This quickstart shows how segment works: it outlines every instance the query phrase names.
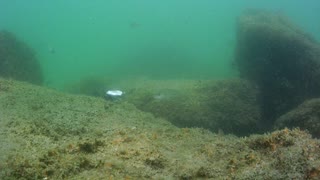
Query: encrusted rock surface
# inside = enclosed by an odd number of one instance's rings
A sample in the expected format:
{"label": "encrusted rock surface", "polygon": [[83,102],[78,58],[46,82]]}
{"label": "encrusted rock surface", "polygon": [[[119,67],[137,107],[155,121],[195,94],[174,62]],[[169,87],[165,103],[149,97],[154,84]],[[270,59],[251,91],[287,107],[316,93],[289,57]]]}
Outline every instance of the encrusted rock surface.
{"label": "encrusted rock surface", "polygon": [[38,84],[42,84],[43,79],[41,67],[37,59],[35,54],[32,49],[23,42],[19,40],[11,33],[7,31],[0,31],[0,77],[10,78],[22,81],[27,81],[31,83]]}
{"label": "encrusted rock surface", "polygon": [[242,77],[250,80],[258,85],[261,91],[260,99],[263,112],[263,117],[267,126],[272,127],[275,119],[284,113],[298,105],[310,97],[320,97],[320,47],[317,42],[299,28],[292,23],[282,14],[271,12],[255,10],[248,10],[239,17],[238,22],[236,56],[236,63],[240,71]]}
{"label": "encrusted rock surface", "polygon": [[298,127],[304,130],[308,130],[314,137],[320,138],[320,99],[319,98],[315,99],[308,100],[303,103],[297,107],[293,109],[276,120],[275,128],[282,128],[287,127],[291,128]]}
{"label": "encrusted rock surface", "polygon": [[320,179],[320,141],[312,138],[308,133],[296,129],[292,130],[285,129],[262,135],[255,135],[245,138],[240,138],[228,135],[216,134],[203,129],[195,128],[177,128],[165,120],[139,110],[133,105],[125,101],[110,102],[100,98],[70,95],[25,83],[0,79],[0,179]]}

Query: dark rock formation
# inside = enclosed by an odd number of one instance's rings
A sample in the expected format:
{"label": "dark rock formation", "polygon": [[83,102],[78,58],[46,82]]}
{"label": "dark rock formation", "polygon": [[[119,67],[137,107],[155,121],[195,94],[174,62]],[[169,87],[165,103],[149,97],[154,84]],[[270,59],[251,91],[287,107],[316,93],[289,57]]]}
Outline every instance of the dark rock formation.
{"label": "dark rock formation", "polygon": [[42,84],[43,79],[42,74],[41,68],[36,58],[34,53],[31,48],[30,48],[25,44],[16,39],[14,35],[9,32],[5,31],[0,31],[0,76],[7,78],[11,78],[16,80],[27,81],[36,84]]}
{"label": "dark rock formation", "polygon": [[166,119],[178,127],[199,127],[208,129],[214,132],[218,132],[221,130],[226,133],[230,133],[241,136],[248,135],[259,131],[258,125],[261,119],[261,115],[257,99],[258,89],[248,81],[241,79],[234,79],[214,82],[208,81],[194,82],[187,86],[176,89],[172,89],[168,86],[164,86],[164,89],[150,90],[150,88],[140,87],[142,88],[136,88],[127,93],[125,99],[133,104],[140,109],[144,111],[150,112],[156,116],[165,118]]}
{"label": "dark rock formation", "polygon": [[238,20],[236,56],[236,63],[242,77],[250,80],[258,85],[261,90],[260,101],[262,107],[264,120],[266,127],[271,127],[275,119],[281,115],[309,98],[318,97],[320,93],[320,46],[309,36],[291,23],[283,15],[260,11],[250,10],[242,14]]}
{"label": "dark rock formation", "polygon": [[241,79],[230,80],[220,81],[213,85],[203,88],[204,99],[201,99],[201,103],[203,103],[203,107],[204,111],[207,116],[207,120],[199,119],[199,124],[202,124],[204,128],[208,128],[211,130],[216,131],[220,129],[227,133],[230,133],[241,136],[248,135],[259,132],[259,124],[261,120],[261,113],[259,107],[257,98],[259,93],[258,89],[251,83],[245,80]]}
{"label": "dark rock formation", "polygon": [[278,118],[276,121],[275,127],[278,128],[282,128],[287,127],[291,128],[298,127],[304,130],[308,130],[312,135],[319,138],[320,136],[320,99],[319,98],[306,101],[300,105],[296,108]]}

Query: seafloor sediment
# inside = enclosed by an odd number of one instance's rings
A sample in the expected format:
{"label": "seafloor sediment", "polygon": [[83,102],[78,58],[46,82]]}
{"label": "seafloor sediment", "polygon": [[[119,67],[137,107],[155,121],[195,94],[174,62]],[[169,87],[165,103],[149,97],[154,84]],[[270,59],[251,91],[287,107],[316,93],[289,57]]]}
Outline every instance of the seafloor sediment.
{"label": "seafloor sediment", "polygon": [[140,111],[133,105],[125,101],[108,102],[101,98],[65,94],[53,90],[16,81],[0,79],[0,179],[202,179],[320,179],[320,140],[311,138],[308,133],[296,129],[292,130],[286,129],[263,135],[252,135],[245,138],[241,138],[230,135],[214,134],[206,130],[197,128],[177,128],[164,119],[155,118],[152,114]]}

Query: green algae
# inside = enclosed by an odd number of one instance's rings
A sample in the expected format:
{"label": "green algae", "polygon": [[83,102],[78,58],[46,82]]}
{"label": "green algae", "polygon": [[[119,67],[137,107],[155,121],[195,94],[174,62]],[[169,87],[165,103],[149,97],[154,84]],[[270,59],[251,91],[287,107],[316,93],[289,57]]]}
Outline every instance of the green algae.
{"label": "green algae", "polygon": [[[0,91],[1,134],[0,147],[12,147],[1,152],[0,173],[1,179],[203,179],[303,179],[307,178],[314,179],[319,178],[320,159],[319,152],[320,141],[312,138],[308,133],[297,129],[292,130],[286,129],[262,135],[254,135],[244,138],[228,135],[216,134],[201,128],[178,128],[162,118],[157,118],[152,114],[140,111],[133,105],[126,101],[108,102],[103,99],[91,97],[70,95],[25,83],[0,79],[0,85],[8,87],[8,91]],[[104,107],[108,103],[108,109]],[[33,108],[35,104],[38,108]]]}
{"label": "green algae", "polygon": [[257,97],[258,89],[252,84],[247,81],[240,79],[234,79],[230,80],[208,80],[204,81],[194,80],[183,81],[179,80],[163,81],[149,81],[144,80],[133,87],[127,87],[128,91],[124,99],[133,104],[141,110],[152,113],[157,117],[161,117],[166,119],[178,127],[198,127],[208,129],[214,132],[222,131],[225,133],[230,133],[242,136],[259,132],[259,126],[261,118],[260,110]]}

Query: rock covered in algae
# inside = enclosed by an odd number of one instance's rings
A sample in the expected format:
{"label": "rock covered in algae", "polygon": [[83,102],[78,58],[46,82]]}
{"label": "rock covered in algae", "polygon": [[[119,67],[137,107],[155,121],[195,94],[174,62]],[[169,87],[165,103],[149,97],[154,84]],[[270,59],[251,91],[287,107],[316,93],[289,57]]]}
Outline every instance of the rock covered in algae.
{"label": "rock covered in algae", "polygon": [[304,130],[308,130],[312,135],[318,138],[320,137],[320,99],[319,98],[315,99],[307,100],[297,107],[293,109],[276,120],[276,121],[275,127],[278,128],[291,127],[289,128],[298,127]]}
{"label": "rock covered in algae", "polygon": [[255,10],[246,11],[238,18],[237,29],[236,63],[242,77],[250,80],[259,85],[261,92],[261,104],[263,111],[263,116],[268,126],[271,127],[275,119],[292,108],[298,105],[308,98],[320,96],[320,46],[315,40],[289,21],[287,17],[277,13]]}
{"label": "rock covered in algae", "polygon": [[199,127],[208,129],[214,132],[221,130],[225,133],[230,133],[241,136],[248,135],[259,131],[259,124],[261,117],[257,96],[258,94],[258,89],[248,81],[241,79],[234,79],[232,80],[206,81],[197,81],[179,82],[179,80],[174,81],[174,86],[170,85],[170,81],[162,81],[162,87],[158,88],[150,87],[146,87],[144,82],[139,86],[134,88],[126,94],[126,100],[136,105],[141,110],[154,114],[155,116],[164,118],[179,127]]}
{"label": "rock covered in algae", "polygon": [[42,71],[39,63],[32,49],[23,42],[19,40],[11,33],[7,31],[0,31],[0,77],[10,78],[23,81],[27,81],[36,84],[42,84],[43,79],[42,75]]}
{"label": "rock covered in algae", "polygon": [[243,138],[227,135],[219,135],[200,128],[177,128],[167,121],[136,109],[134,105],[124,101],[113,102],[105,109],[105,99],[91,97],[70,95],[25,83],[0,79],[0,167],[0,179],[320,179],[320,141],[312,138],[308,133],[296,129],[292,130],[286,129],[263,135],[255,135]]}

